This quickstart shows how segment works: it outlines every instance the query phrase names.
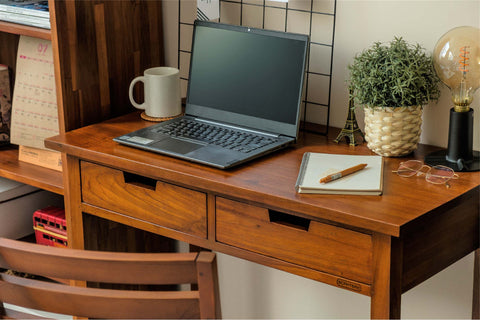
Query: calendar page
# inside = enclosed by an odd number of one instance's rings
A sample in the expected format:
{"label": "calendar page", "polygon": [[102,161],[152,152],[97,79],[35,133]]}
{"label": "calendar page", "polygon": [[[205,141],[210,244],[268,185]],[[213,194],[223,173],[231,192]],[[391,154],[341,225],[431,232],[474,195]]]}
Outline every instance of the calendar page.
{"label": "calendar page", "polygon": [[59,130],[57,106],[55,85],[54,70],[52,46],[50,41],[25,36],[21,36],[19,42],[17,57],[16,76],[13,95],[11,125],[11,143],[36,148],[45,149],[44,144],[44,139],[58,134]]}

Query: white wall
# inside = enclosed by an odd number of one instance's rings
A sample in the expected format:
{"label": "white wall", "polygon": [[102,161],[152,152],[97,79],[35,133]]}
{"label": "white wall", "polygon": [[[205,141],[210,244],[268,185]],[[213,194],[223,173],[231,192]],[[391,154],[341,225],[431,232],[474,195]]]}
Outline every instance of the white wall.
{"label": "white wall", "polygon": [[[417,42],[431,52],[437,41],[442,35],[453,27],[465,25],[480,27],[480,1],[476,0],[425,0],[421,1],[395,0],[377,0],[373,1],[353,0],[338,0],[337,9],[337,22],[334,55],[331,119],[332,126],[343,127],[347,102],[347,90],[345,86],[345,81],[348,77],[347,65],[351,62],[353,56],[376,41],[390,41],[395,36],[400,36],[411,42]],[[424,108],[423,122],[421,142],[446,147],[448,138],[449,110],[451,106],[449,89],[442,85],[442,95],[438,103],[429,105]],[[475,96],[475,100],[472,106],[476,115],[474,122],[474,149],[480,150],[480,89]],[[356,115],[360,125],[363,129],[363,116],[359,107]]]}
{"label": "white wall", "polygon": [[[468,25],[480,27],[480,1],[438,0],[409,1],[405,0],[378,0],[374,1],[352,0],[338,0],[334,55],[331,111],[330,124],[342,128],[346,120],[348,101],[345,81],[348,77],[347,65],[351,62],[353,56],[376,41],[390,41],[395,36],[403,36],[407,41],[418,42],[430,52],[440,36],[455,26]],[[225,318],[367,318],[370,314],[370,298],[225,255],[219,254],[219,272],[223,314]],[[402,296],[402,318],[458,319],[471,317],[473,266],[473,255],[471,254]],[[446,147],[449,119],[450,95],[445,87],[438,103],[424,108],[422,142]],[[164,0],[164,26],[166,49],[166,65],[177,66],[178,0]],[[478,91],[473,106],[476,116],[474,122],[474,149],[480,149],[480,95]],[[363,112],[357,109],[358,124],[363,128]]]}

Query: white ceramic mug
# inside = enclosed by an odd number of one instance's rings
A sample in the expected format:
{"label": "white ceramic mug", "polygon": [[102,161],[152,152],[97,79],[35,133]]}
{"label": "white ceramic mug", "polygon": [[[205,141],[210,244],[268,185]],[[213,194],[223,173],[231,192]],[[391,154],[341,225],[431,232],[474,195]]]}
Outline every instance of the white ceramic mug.
{"label": "white ceramic mug", "polygon": [[[136,108],[145,110],[145,114],[150,117],[159,118],[177,116],[182,112],[181,105],[180,86],[179,71],[177,68],[167,67],[155,67],[144,70],[144,76],[139,76],[133,79],[129,88],[129,95],[130,101]],[[138,104],[134,99],[133,94],[133,89],[135,84],[140,81],[144,83],[144,101],[142,104]]]}

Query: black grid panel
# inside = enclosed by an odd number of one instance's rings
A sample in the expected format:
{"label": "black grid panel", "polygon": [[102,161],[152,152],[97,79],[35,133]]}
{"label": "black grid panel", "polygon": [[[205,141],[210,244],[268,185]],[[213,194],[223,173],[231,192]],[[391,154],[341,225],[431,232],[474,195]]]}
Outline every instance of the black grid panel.
{"label": "black grid panel", "polygon": [[[307,62],[305,87],[303,97],[303,129],[327,135],[329,126],[333,55],[335,32],[336,6],[337,0],[290,0],[286,3],[267,0],[220,0],[220,17],[219,22],[280,31],[308,34],[310,38],[310,43]],[[185,96],[187,87],[191,46],[191,39],[193,31],[193,23],[197,16],[196,0],[179,0],[178,49],[178,66],[180,70],[182,82],[182,89]]]}

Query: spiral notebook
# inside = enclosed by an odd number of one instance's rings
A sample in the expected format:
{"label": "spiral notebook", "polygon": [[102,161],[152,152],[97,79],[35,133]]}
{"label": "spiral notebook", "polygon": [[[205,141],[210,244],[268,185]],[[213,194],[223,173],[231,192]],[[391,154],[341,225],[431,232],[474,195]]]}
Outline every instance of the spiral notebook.
{"label": "spiral notebook", "polygon": [[[297,180],[295,187],[298,193],[335,194],[374,195],[381,195],[383,191],[383,157],[374,155],[350,155],[338,154],[316,153],[308,152],[304,153]],[[326,183],[320,183],[320,179],[326,176],[360,164],[361,163],[366,163],[367,167],[354,173],[333,181]]]}

